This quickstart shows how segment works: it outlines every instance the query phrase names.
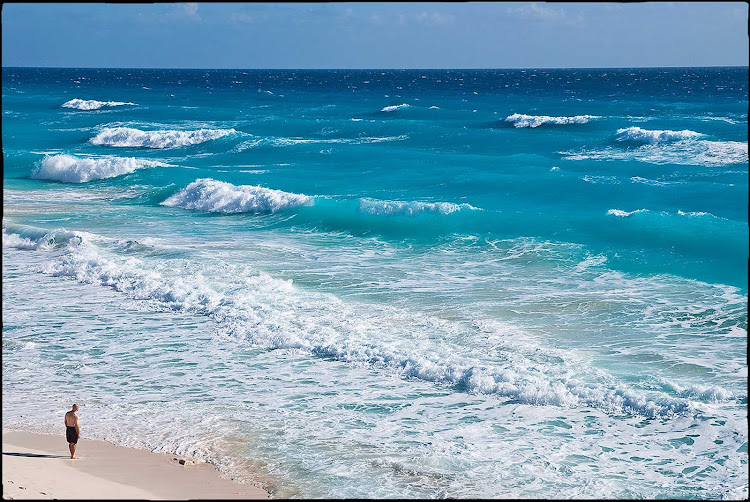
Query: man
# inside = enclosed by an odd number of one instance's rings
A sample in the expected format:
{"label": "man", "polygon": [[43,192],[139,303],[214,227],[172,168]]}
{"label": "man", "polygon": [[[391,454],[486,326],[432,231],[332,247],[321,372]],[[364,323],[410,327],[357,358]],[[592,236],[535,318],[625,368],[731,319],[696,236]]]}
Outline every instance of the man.
{"label": "man", "polygon": [[64,420],[66,428],[66,437],[71,455],[71,459],[79,458],[74,456],[77,442],[80,437],[80,431],[77,413],[75,412],[79,410],[79,405],[74,404],[71,411],[67,412]]}

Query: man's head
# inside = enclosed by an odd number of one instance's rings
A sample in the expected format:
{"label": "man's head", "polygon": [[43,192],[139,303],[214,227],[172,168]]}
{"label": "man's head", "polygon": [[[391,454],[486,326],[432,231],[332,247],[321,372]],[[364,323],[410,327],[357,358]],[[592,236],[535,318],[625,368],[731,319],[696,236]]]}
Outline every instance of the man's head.
{"label": "man's head", "polygon": [[72,409],[73,412],[75,412],[79,410],[79,405],[77,404],[73,404]]}

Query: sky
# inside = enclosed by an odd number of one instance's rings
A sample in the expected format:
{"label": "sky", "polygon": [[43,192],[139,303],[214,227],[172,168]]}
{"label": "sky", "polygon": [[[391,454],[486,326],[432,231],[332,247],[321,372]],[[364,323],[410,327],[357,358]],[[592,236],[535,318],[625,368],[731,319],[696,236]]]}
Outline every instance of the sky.
{"label": "sky", "polygon": [[166,68],[286,68],[563,68],[748,65],[748,4],[740,2],[552,3],[537,2],[373,3],[198,3],[128,4],[2,4],[2,66]]}

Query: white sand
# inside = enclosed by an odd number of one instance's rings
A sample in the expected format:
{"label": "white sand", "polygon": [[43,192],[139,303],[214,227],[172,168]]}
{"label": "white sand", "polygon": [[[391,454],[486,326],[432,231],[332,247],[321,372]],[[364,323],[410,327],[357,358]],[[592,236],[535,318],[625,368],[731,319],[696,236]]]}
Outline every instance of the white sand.
{"label": "white sand", "polygon": [[222,478],[214,467],[208,464],[180,465],[177,460],[182,457],[116,446],[104,441],[80,439],[76,453],[77,459],[71,459],[64,435],[55,436],[16,431],[3,431],[2,483],[4,499],[229,499],[266,499],[269,495],[263,490],[252,485],[238,483]]}

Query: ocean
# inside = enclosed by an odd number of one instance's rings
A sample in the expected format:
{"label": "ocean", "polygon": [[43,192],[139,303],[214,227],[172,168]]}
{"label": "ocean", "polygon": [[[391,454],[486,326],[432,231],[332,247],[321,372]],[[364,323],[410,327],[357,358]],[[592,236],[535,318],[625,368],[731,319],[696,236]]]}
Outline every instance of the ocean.
{"label": "ocean", "polygon": [[276,497],[747,498],[748,68],[694,68],[511,70],[260,70],[58,69],[2,68],[3,226],[2,427],[61,434],[63,413],[78,401],[83,435],[123,445],[192,456],[212,463],[226,476],[263,485]]}

